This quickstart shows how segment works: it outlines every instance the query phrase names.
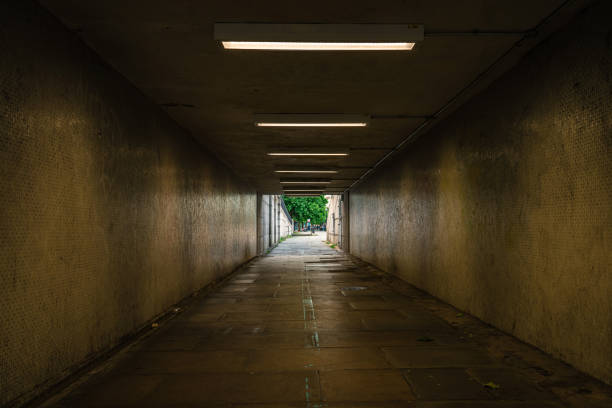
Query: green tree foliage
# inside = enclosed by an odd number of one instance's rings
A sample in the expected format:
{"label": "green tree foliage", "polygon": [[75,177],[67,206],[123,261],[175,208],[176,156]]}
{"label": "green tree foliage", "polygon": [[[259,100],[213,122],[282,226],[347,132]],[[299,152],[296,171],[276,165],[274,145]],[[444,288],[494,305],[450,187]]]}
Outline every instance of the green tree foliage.
{"label": "green tree foliage", "polygon": [[328,200],[322,195],[314,197],[291,197],[283,196],[285,204],[294,221],[301,223],[306,223],[309,218],[312,224],[319,225],[325,223],[327,219],[327,214],[328,212],[326,207]]}

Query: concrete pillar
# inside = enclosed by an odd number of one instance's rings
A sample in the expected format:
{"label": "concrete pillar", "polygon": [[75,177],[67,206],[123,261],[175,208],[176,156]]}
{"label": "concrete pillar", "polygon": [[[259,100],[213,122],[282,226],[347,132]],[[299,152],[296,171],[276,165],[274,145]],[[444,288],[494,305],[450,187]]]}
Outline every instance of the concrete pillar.
{"label": "concrete pillar", "polygon": [[278,202],[278,196],[274,196],[273,205],[273,219],[274,221],[273,226],[274,243],[275,245],[278,241],[278,235],[277,231],[278,227],[277,208]]}
{"label": "concrete pillar", "polygon": [[349,192],[345,192],[342,196],[341,206],[342,210],[342,219],[341,238],[341,248],[346,251],[350,253],[350,205]]}
{"label": "concrete pillar", "polygon": [[262,200],[263,198],[261,193],[257,193],[256,208],[256,214],[257,222],[256,220],[257,230],[257,248],[256,250],[259,255],[263,253],[263,228],[262,205]]}
{"label": "concrete pillar", "polygon": [[281,202],[282,198],[279,196],[277,196],[277,207],[276,205],[277,215],[276,219],[277,221],[277,240],[280,241],[281,233]]}
{"label": "concrete pillar", "polygon": [[272,244],[272,240],[271,219],[271,198],[268,194],[267,197],[267,208],[266,206],[267,214],[266,226],[267,230],[267,243],[266,248],[269,248]]}

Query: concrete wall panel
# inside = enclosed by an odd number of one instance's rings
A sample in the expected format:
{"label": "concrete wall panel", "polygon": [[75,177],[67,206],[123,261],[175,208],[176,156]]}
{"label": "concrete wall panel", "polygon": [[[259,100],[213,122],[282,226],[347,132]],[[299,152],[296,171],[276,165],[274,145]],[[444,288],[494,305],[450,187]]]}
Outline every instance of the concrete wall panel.
{"label": "concrete wall panel", "polygon": [[449,302],[611,384],[612,380],[612,41],[612,2],[599,2],[575,21],[536,48],[519,65],[388,164],[351,192],[351,253]]}
{"label": "concrete wall panel", "polygon": [[280,238],[292,234],[293,230],[292,220],[284,210],[282,206],[282,197],[279,195],[273,195],[259,194],[258,198],[259,204],[259,213],[258,250],[258,255],[266,254],[269,249],[275,246],[280,242]]}
{"label": "concrete wall panel", "polygon": [[29,2],[0,2],[0,209],[0,405],[52,383],[90,357],[110,347],[185,296],[224,275],[256,254],[256,195],[164,113],[108,67],[60,24]]}
{"label": "concrete wall panel", "polygon": [[290,215],[286,209],[282,200],[282,196],[279,196],[279,207],[278,211],[280,220],[280,237],[284,238],[292,234],[293,234],[293,221]]}
{"label": "concrete wall panel", "polygon": [[341,208],[343,201],[341,200],[342,196],[340,195],[331,195],[329,199],[328,214],[326,224],[326,240],[334,244],[340,244],[341,240],[342,228],[342,212]]}

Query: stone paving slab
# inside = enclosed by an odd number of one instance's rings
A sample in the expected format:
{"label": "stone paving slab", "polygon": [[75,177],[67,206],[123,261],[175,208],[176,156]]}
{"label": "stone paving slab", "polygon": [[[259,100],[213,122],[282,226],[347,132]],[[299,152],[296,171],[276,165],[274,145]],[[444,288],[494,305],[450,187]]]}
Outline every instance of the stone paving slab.
{"label": "stone paving slab", "polygon": [[124,363],[117,367],[118,372],[122,370],[134,374],[150,375],[153,374],[159,375],[164,374],[188,374],[230,372],[245,372],[249,358],[249,352],[245,350],[216,350],[214,351],[148,351],[136,354],[133,358],[127,359]]}
{"label": "stone paving slab", "polygon": [[61,407],[232,407],[269,408],[292,407],[318,408],[329,407],[488,408],[559,408],[564,406],[550,390],[545,390],[515,369],[506,365],[503,356],[493,355],[469,336],[438,316],[419,301],[425,299],[432,305],[437,301],[410,287],[400,293],[377,271],[365,264],[323,244],[320,235],[287,239],[270,253],[237,271],[226,283],[205,297],[200,298],[109,363],[108,367],[46,406]]}
{"label": "stone paving slab", "polygon": [[416,408],[561,408],[566,406],[558,402],[548,401],[524,401],[520,402],[506,401],[440,401],[436,402],[418,402],[411,407]]}
{"label": "stone paving slab", "polygon": [[468,369],[468,373],[474,378],[482,384],[491,382],[499,386],[499,388],[490,388],[489,392],[493,394],[496,398],[506,400],[550,400],[555,398],[552,394],[541,389],[536,385],[531,383],[517,375],[515,371],[507,368],[472,368]]}
{"label": "stone paving slab", "polygon": [[493,399],[493,395],[489,394],[483,385],[478,382],[467,373],[465,369],[459,368],[418,368],[404,371],[406,378],[412,387],[418,399],[425,400],[482,400]]}
{"label": "stone paving slab", "polygon": [[406,382],[403,377],[401,371],[395,370],[337,370],[339,371],[321,372],[321,385],[323,394],[322,401],[357,401],[361,402],[376,401],[413,401],[415,397],[410,386]]}
{"label": "stone paving slab", "polygon": [[440,346],[438,347],[384,347],[383,350],[387,359],[394,367],[403,368],[436,368],[459,367],[473,367],[497,365],[489,356],[480,349],[472,346]]}
{"label": "stone paving slab", "polygon": [[247,369],[253,371],[261,370],[276,371],[292,371],[312,369],[324,371],[343,369],[347,370],[392,368],[385,358],[384,354],[377,348],[312,348],[307,349],[265,350],[252,350],[250,354]]}
{"label": "stone paving slab", "polygon": [[176,375],[165,378],[153,392],[143,399],[143,406],[165,406],[171,404],[200,404],[204,406],[210,403],[237,402],[244,403],[251,402],[255,403],[276,402],[302,402],[307,398],[312,401],[320,401],[320,392],[318,374],[313,371],[308,372],[260,373],[223,373],[192,375]]}
{"label": "stone paving slab", "polygon": [[447,335],[437,335],[423,331],[418,331],[414,332],[408,331],[329,331],[320,333],[320,343],[322,347],[349,347],[372,346],[384,347],[395,346],[420,346],[443,345],[460,344],[464,341],[457,336]]}
{"label": "stone paving slab", "polygon": [[68,397],[58,403],[57,407],[106,407],[139,406],[145,398],[156,390],[164,380],[164,376],[158,375],[124,375],[117,373],[113,373],[113,375],[102,379],[97,379],[70,394]]}

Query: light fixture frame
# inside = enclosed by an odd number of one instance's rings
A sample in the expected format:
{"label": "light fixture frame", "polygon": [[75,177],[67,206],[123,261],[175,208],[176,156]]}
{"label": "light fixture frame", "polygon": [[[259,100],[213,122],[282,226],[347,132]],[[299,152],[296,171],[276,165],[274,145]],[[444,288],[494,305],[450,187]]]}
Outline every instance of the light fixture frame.
{"label": "light fixture frame", "polygon": [[303,180],[280,180],[280,184],[290,184],[297,185],[295,184],[310,185],[331,184],[332,180],[317,180],[307,179],[307,178]]}
{"label": "light fixture frame", "polygon": [[280,152],[270,152],[266,155],[274,157],[315,157],[319,158],[332,157],[346,157],[350,154],[346,153],[312,153],[304,152],[300,153]]}
{"label": "light fixture frame", "polygon": [[294,193],[313,192],[325,192],[325,189],[283,189],[283,192]]}
{"label": "light fixture frame", "polygon": [[292,173],[299,174],[336,174],[340,171],[338,169],[316,168],[298,168],[294,169],[290,168],[282,168],[274,170],[275,173],[282,174],[288,174]]}
{"label": "light fixture frame", "polygon": [[269,148],[266,155],[271,157],[280,158],[347,158],[350,154],[349,149],[345,148],[337,148],[333,147],[327,148],[299,147],[288,147],[286,148],[280,147]]}
{"label": "light fixture frame", "polygon": [[368,127],[370,120],[370,116],[366,115],[352,114],[304,114],[306,113],[296,114],[279,113],[275,114],[258,114],[254,115],[254,125],[257,127],[292,127],[296,128],[307,127]]}
{"label": "light fixture frame", "polygon": [[424,26],[420,24],[286,24],[264,23],[215,23],[214,28],[214,39],[220,42],[225,49],[271,50],[276,51],[351,51],[412,50],[416,44],[424,39]]}

